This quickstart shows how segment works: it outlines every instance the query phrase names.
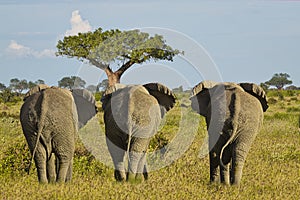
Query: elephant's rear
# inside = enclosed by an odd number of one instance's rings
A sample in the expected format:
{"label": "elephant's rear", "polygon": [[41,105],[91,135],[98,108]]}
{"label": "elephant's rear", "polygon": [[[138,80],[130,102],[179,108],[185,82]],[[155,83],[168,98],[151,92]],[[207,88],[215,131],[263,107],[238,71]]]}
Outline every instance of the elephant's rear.
{"label": "elephant's rear", "polygon": [[140,85],[138,89],[137,87],[133,93],[131,93],[131,96],[129,104],[129,116],[132,128],[132,132],[133,136],[141,138],[149,138],[153,136],[156,132],[159,125],[161,121],[161,111],[160,107],[156,98],[149,94],[147,90],[143,87],[141,86]]}
{"label": "elephant's rear", "polygon": [[[45,118],[43,119],[44,123],[43,131],[50,135],[46,135],[47,139],[47,142],[52,143],[52,149],[54,149],[59,156],[72,155],[73,157],[75,139],[75,135],[78,129],[78,118],[76,108],[71,92],[65,89],[57,88],[48,88],[43,93],[43,97],[42,110],[45,112],[44,115]],[[61,149],[61,147],[65,147],[68,146],[68,148]],[[71,152],[64,152],[69,151]]]}
{"label": "elephant's rear", "polygon": [[26,98],[21,110],[20,117],[24,135],[25,135],[27,141],[36,165],[39,178],[39,181],[44,183],[55,180],[55,171],[54,162],[49,163],[53,158],[52,153],[54,153],[59,163],[56,167],[58,172],[56,181],[63,182],[71,179],[72,169],[72,163],[75,147],[75,135],[77,131],[78,119],[76,109],[72,95],[69,90],[53,87],[55,88],[47,88],[32,94]]}
{"label": "elephant's rear", "polygon": [[241,107],[241,111],[239,115],[239,123],[241,127],[242,128],[247,130],[255,135],[257,134],[262,124],[263,118],[263,109],[261,104],[259,100],[255,97],[250,94],[245,92],[241,92],[241,100],[242,98]]}
{"label": "elephant's rear", "polygon": [[121,136],[127,134],[147,138],[152,136],[156,130],[153,129],[153,127],[157,127],[160,122],[161,118],[161,114],[160,107],[157,100],[152,96],[149,93],[143,86],[135,85],[127,86],[113,93],[104,111],[104,119],[106,124],[110,124],[110,129],[106,130],[112,132],[110,131],[118,132],[122,132]]}

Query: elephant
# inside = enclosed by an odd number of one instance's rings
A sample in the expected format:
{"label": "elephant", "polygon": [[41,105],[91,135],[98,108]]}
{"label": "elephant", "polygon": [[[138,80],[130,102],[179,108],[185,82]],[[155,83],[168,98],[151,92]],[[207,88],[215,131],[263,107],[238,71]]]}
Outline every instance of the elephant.
{"label": "elephant", "polygon": [[253,83],[241,83],[237,84],[228,82],[218,83],[210,81],[202,81],[194,87],[192,91],[191,102],[192,109],[205,117],[206,121],[209,138],[209,142],[210,178],[210,182],[219,182],[218,169],[219,166],[220,178],[220,182],[229,185],[239,185],[241,181],[242,172],[246,157],[249,151],[250,147],[259,131],[263,121],[263,113],[268,109],[268,105],[266,95],[263,89],[259,86]]}
{"label": "elephant", "polygon": [[[125,85],[117,83],[107,88],[101,100],[104,114],[106,141],[115,168],[114,175],[116,181],[125,181],[138,183],[148,179],[148,174],[146,162],[146,152],[151,138],[157,131],[161,121],[164,116],[175,104],[175,96],[169,88],[159,83],[150,83],[142,85]],[[125,162],[127,157],[129,163]]]}
{"label": "elephant", "polygon": [[[75,137],[78,129],[96,114],[95,100],[89,96],[89,99],[81,95],[88,93],[85,90],[80,93],[78,89],[72,92],[66,89],[55,87],[50,87],[46,85],[37,85],[26,93],[20,113],[20,118],[22,129],[32,155],[32,159],[30,165],[34,161],[37,168],[38,179],[40,183],[66,182],[71,180],[72,176],[72,169],[73,157],[75,149]],[[83,118],[77,115],[85,112],[86,108],[89,112],[87,116],[86,113]],[[78,120],[79,117],[82,121]],[[28,174],[30,169],[29,165]]]}

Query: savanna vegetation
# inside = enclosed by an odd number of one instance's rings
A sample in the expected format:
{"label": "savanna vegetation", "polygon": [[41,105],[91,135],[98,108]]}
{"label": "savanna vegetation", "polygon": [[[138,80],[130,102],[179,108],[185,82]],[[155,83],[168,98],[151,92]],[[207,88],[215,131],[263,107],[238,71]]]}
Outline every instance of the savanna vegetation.
{"label": "savanna vegetation", "polygon": [[[251,149],[245,164],[241,185],[237,187],[230,187],[209,183],[209,163],[208,156],[200,156],[204,150],[200,148],[205,142],[207,133],[204,119],[189,108],[188,94],[184,93],[177,94],[179,101],[176,106],[167,115],[162,127],[150,143],[149,152],[159,149],[171,142],[178,133],[181,116],[183,109],[192,117],[197,119],[199,125],[188,149],[183,155],[168,166],[150,172],[149,180],[141,184],[119,183],[114,180],[112,168],[106,165],[91,153],[91,149],[84,145],[79,136],[77,141],[74,164],[73,178],[71,182],[66,184],[58,184],[40,185],[37,180],[36,170],[33,166],[28,176],[26,171],[30,160],[30,153],[21,129],[19,118],[19,112],[22,101],[17,101],[0,104],[0,199],[7,199],[297,199],[300,195],[299,185],[300,181],[300,125],[300,94],[298,90],[286,91],[270,90],[268,94],[270,108],[265,114],[264,124]],[[103,131],[104,127],[101,108],[96,120]],[[182,137],[182,142],[186,138]]]}

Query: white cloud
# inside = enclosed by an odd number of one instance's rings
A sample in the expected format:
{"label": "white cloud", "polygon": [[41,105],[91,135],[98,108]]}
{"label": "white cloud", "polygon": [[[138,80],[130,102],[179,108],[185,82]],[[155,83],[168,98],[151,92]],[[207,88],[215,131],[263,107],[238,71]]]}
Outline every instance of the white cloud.
{"label": "white cloud", "polygon": [[16,56],[21,57],[25,57],[29,56],[32,52],[31,49],[22,45],[17,43],[16,41],[12,40],[7,49],[7,52]]}
{"label": "white cloud", "polygon": [[18,57],[33,57],[37,58],[50,57],[54,57],[55,55],[55,51],[50,49],[45,49],[41,51],[36,51],[30,48],[20,44],[13,40],[12,40],[6,50],[6,53],[11,56]]}
{"label": "white cloud", "polygon": [[78,10],[76,10],[72,12],[72,16],[70,20],[71,25],[71,29],[66,31],[65,36],[77,35],[80,32],[87,32],[92,30],[92,28],[88,21],[89,20],[83,20],[81,16],[80,15]]}
{"label": "white cloud", "polygon": [[[18,43],[14,40],[12,40],[6,50],[6,54],[11,57],[29,57],[40,58],[51,57],[55,57],[55,50],[51,49],[46,49],[39,51],[37,51],[31,48]],[[78,10],[72,11],[72,15],[70,21],[71,25],[71,29],[66,31],[64,35],[65,36],[77,35],[80,32],[84,33],[92,30],[92,28],[88,21],[89,20],[83,20],[81,16],[80,15]],[[21,32],[20,34],[27,35],[32,35],[32,33],[25,32]],[[34,34],[41,34],[41,32],[37,32]]]}

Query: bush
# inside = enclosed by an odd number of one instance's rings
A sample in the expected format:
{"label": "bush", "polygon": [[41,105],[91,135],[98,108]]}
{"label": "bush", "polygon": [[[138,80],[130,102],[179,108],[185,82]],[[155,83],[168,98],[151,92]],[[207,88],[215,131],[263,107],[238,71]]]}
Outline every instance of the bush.
{"label": "bush", "polygon": [[25,174],[27,171],[30,161],[31,156],[30,153],[28,146],[23,142],[19,142],[14,145],[10,147],[4,152],[4,156],[3,157],[0,161],[0,174],[10,174],[18,172],[21,173]]}
{"label": "bush", "polygon": [[288,109],[287,107],[287,112],[300,112],[300,107],[289,107]]}
{"label": "bush", "polygon": [[294,101],[298,101],[298,98],[296,97],[291,97],[291,99],[289,100]]}
{"label": "bush", "polygon": [[276,104],[277,102],[278,101],[274,98],[272,97],[268,99],[268,103],[271,104]]}
{"label": "bush", "polygon": [[10,103],[16,104],[17,102],[22,101],[22,97],[16,93],[12,92],[10,89],[6,89],[1,92],[0,93],[0,102],[7,103],[9,102]]}
{"label": "bush", "polygon": [[96,92],[94,95],[96,101],[100,101],[102,97],[103,93],[104,92]]}

